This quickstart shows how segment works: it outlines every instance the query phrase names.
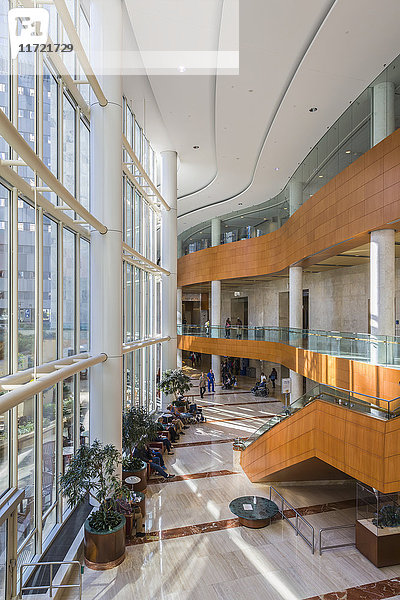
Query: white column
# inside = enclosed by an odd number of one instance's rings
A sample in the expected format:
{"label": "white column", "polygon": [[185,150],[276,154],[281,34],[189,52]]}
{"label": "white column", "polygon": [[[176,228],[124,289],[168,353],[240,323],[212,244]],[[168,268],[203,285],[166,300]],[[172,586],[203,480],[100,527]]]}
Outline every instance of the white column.
{"label": "white column", "polygon": [[[303,323],[303,268],[294,266],[289,268],[289,327],[291,328],[302,329]],[[291,385],[291,402],[297,400],[303,393],[303,376],[296,372],[297,371],[290,371]],[[291,333],[290,338],[293,343],[296,343],[297,335],[292,335]]]}
{"label": "white column", "polygon": [[[211,281],[211,315],[210,322],[211,326],[220,327],[221,325],[221,281]],[[217,218],[213,218],[211,221],[211,242],[213,247],[221,244],[221,219]],[[217,355],[212,355],[212,368],[215,375],[215,382],[220,385],[221,382],[221,357]],[[219,337],[220,331],[211,329],[212,333],[212,337]]]}
{"label": "white column", "polygon": [[303,198],[303,182],[293,180],[289,182],[289,212],[291,217],[295,213],[302,204]]}
{"label": "white column", "polygon": [[[177,325],[180,330],[181,334],[182,332],[182,328],[181,330],[182,322],[182,288],[177,288]],[[178,368],[182,368],[182,351],[181,349],[177,349],[177,366]]]}
{"label": "white column", "polygon": [[221,244],[221,219],[219,218],[213,218],[211,221],[211,245],[213,246],[217,246]]}
{"label": "white column", "polygon": [[[161,261],[162,267],[170,272],[170,276],[162,275],[162,294],[161,309],[162,337],[171,337],[170,341],[162,343],[162,372],[168,369],[177,369],[177,363],[177,153],[173,151],[163,151],[161,155],[161,193],[164,199],[170,207],[169,211],[163,210],[162,214],[161,235]],[[163,396],[163,408],[169,403],[168,398]]]}
{"label": "white column", "polygon": [[110,52],[121,51],[122,29],[122,1],[117,0],[111,4],[108,0],[92,0],[90,37],[92,64],[109,104],[103,109],[96,100],[91,106],[91,204],[93,213],[109,229],[104,235],[92,230],[91,257],[91,350],[93,355],[103,352],[109,357],[106,362],[91,369],[90,380],[90,440],[97,439],[104,443],[112,443],[121,451],[122,421],[123,368],[122,351],[123,330],[122,317],[122,222],[122,79],[120,75],[103,76],[103,63]]}
{"label": "white column", "polygon": [[[221,333],[219,329],[221,326],[221,281],[211,281],[211,317],[210,321],[211,327],[211,336],[215,338],[220,337]],[[212,355],[212,366],[215,376],[215,382],[220,385],[221,382],[221,357],[218,355]]]}
{"label": "white column", "polygon": [[183,250],[182,237],[179,237],[177,241],[177,255],[178,259],[182,257],[183,253]]}
{"label": "white column", "polygon": [[[371,334],[377,336],[395,336],[395,231],[391,229],[386,230],[380,230],[371,232],[370,239],[370,326]],[[374,364],[379,363],[391,362],[391,357],[392,353],[387,353],[386,344],[378,344],[371,348],[371,360]]]}
{"label": "white column", "polygon": [[373,112],[372,131],[373,145],[377,144],[395,131],[395,115],[394,111],[395,105],[395,86],[393,82],[383,82],[373,86]]}

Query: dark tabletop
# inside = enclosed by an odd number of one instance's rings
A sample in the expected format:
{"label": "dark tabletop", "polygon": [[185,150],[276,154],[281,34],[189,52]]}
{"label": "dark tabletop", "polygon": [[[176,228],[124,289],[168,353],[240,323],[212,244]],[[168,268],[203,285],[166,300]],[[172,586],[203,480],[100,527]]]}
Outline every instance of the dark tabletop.
{"label": "dark tabletop", "polygon": [[[270,500],[266,498],[254,496],[245,496],[234,499],[229,505],[231,512],[238,517],[254,520],[262,520],[270,518],[276,515],[279,511],[278,506]],[[251,510],[246,510],[243,505],[251,505]]]}

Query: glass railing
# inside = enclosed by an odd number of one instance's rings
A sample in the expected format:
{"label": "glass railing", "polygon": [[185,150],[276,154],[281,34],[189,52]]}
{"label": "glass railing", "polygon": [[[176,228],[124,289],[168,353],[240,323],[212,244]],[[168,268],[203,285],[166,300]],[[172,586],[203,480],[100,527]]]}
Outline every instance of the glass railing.
{"label": "glass railing", "polygon": [[394,418],[400,415],[400,411],[397,407],[400,403],[400,397],[389,401],[381,398],[358,393],[338,388],[317,384],[316,386],[288,406],[280,413],[270,419],[254,432],[242,443],[246,448],[262,435],[271,429],[309,404],[319,399],[329,403],[344,407],[354,412],[365,414],[377,419],[386,420]]}
{"label": "glass railing", "polygon": [[370,334],[362,333],[332,332],[320,330],[309,330],[281,327],[232,327],[228,330],[224,327],[189,325],[178,326],[178,334],[213,338],[277,342],[315,352],[378,365],[400,368],[400,337],[380,336],[374,336]]}
{"label": "glass railing", "polygon": [[[376,84],[391,80],[397,88],[400,82],[400,55],[379,75],[375,81],[358,96],[311,150],[298,167],[283,190],[275,196],[253,206],[226,214],[221,216],[221,234],[220,245],[268,234],[281,227],[298,208],[332,179],[371,148],[375,142],[372,138],[373,103],[373,89]],[[207,221],[184,231],[179,237],[182,255],[198,251],[211,246],[211,222]],[[394,99],[395,105],[395,114],[400,116],[400,98],[397,94]],[[395,129],[400,128],[400,117],[395,117]]]}

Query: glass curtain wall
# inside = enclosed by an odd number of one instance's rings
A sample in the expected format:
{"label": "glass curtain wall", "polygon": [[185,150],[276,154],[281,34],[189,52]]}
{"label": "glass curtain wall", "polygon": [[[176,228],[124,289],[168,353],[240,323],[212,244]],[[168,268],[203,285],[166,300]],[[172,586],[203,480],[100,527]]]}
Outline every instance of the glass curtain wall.
{"label": "glass curtain wall", "polygon": [[[29,165],[14,168],[16,176],[43,190],[28,192],[21,183],[21,189],[4,179],[0,182],[0,376],[4,376],[71,355],[89,351],[90,279],[90,233],[74,221],[77,217],[73,211],[55,211],[42,208],[37,194],[41,194],[55,206],[64,202],[50,191]],[[68,466],[72,454],[78,446],[89,443],[89,369],[21,403],[15,409],[0,416],[0,496],[12,485],[24,489],[26,497],[18,508],[18,562],[28,562],[43,551],[68,510],[59,494],[58,477]],[[90,208],[89,173],[90,169],[88,105],[89,85],[79,85],[83,98],[71,90],[43,53],[21,53],[13,66],[17,78],[11,77],[7,17],[11,2],[0,0],[0,107],[42,161],[77,200],[86,208]],[[79,0],[68,0],[68,7],[84,46],[88,48],[89,22]],[[50,35],[55,43],[62,26],[54,5],[47,5],[50,15]],[[82,81],[84,77],[75,55],[64,56],[71,74]],[[0,142],[0,157],[4,159],[18,158],[1,137]]]}
{"label": "glass curtain wall", "polygon": [[[144,262],[139,260],[132,261],[124,260],[124,343],[151,341],[160,333],[160,276],[150,269],[146,269]],[[143,257],[156,264],[158,256],[157,232],[160,218],[159,210],[145,199],[136,188],[131,178],[125,175],[123,179],[124,217],[124,242]],[[157,403],[156,375],[159,362],[159,355],[156,342],[124,355],[124,407],[140,406],[152,411],[156,409]],[[156,185],[158,178],[158,165],[155,153],[151,147],[126,99],[124,99],[124,133],[136,156],[149,177]],[[136,168],[129,164],[130,159],[125,151],[125,162],[139,184],[144,183]]]}

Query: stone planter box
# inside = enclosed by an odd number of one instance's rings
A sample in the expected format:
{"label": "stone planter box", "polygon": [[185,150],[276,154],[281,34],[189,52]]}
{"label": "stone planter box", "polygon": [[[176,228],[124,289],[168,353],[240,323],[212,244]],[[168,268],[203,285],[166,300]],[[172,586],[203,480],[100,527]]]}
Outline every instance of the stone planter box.
{"label": "stone planter box", "polygon": [[95,570],[107,570],[115,567],[122,563],[125,557],[125,533],[126,521],[125,517],[121,513],[121,524],[109,532],[97,532],[90,527],[88,520],[85,521],[84,532],[84,557],[86,566]]}
{"label": "stone planter box", "polygon": [[356,520],[356,548],[378,568],[400,564],[400,527],[392,527],[378,528],[372,524],[371,519]]}

